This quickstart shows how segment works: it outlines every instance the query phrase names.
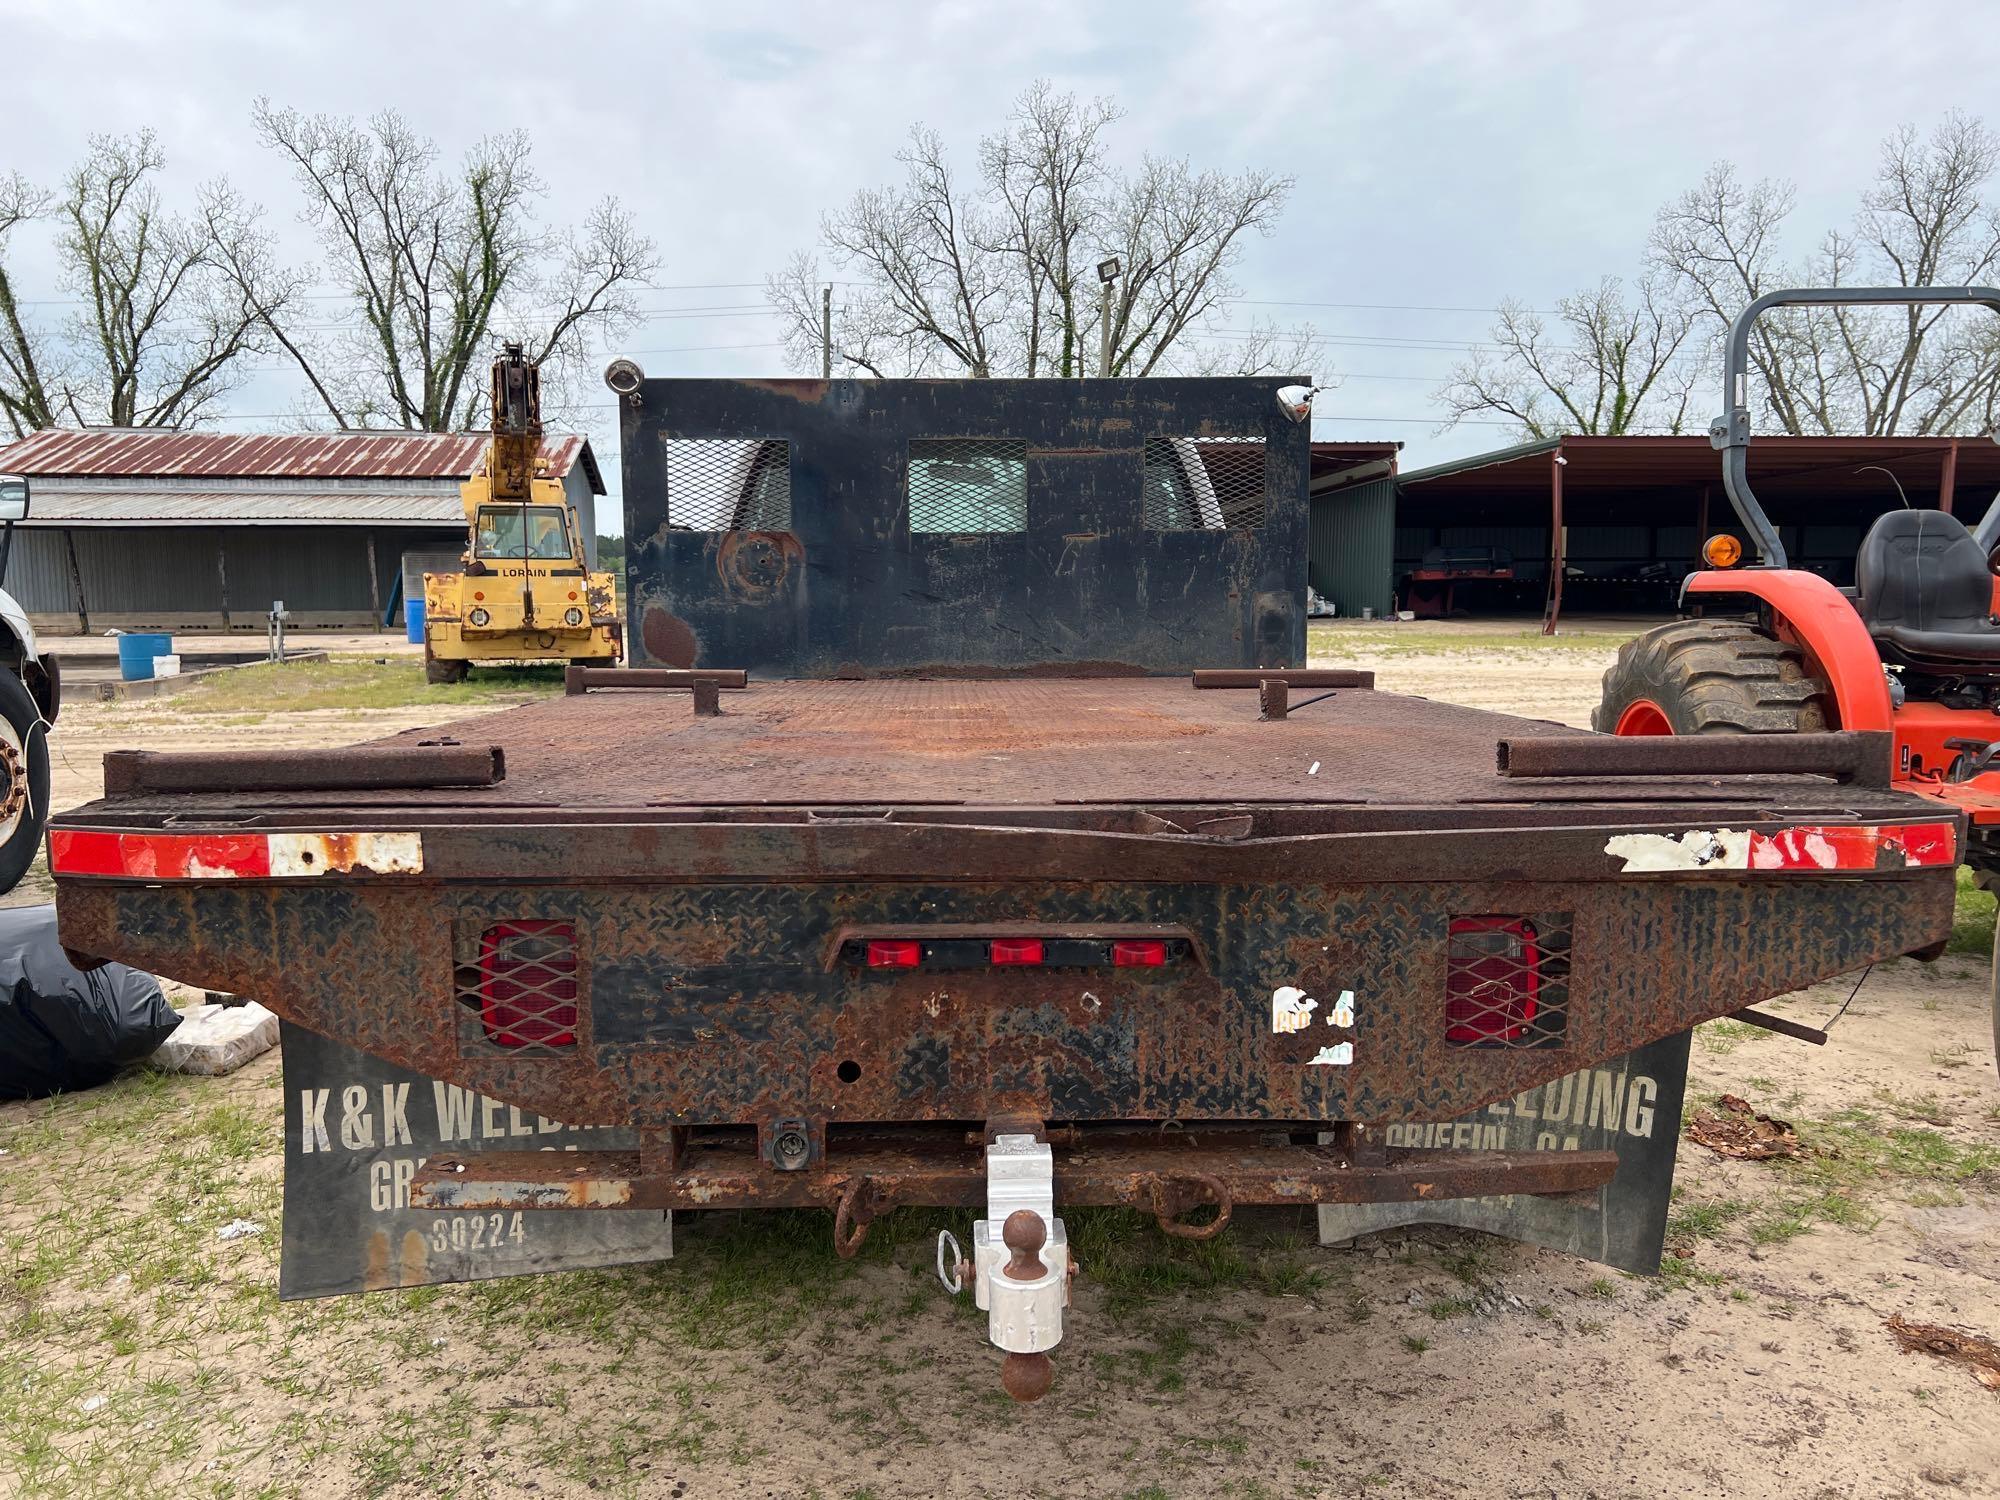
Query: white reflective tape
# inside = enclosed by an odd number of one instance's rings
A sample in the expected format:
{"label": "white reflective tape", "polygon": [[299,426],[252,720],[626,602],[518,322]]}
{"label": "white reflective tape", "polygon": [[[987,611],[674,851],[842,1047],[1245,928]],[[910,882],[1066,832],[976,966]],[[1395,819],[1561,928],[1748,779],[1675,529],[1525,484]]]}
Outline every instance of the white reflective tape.
{"label": "white reflective tape", "polygon": [[1650,833],[1625,834],[1612,837],[1605,845],[1605,854],[1624,859],[1623,873],[1733,869],[1749,869],[1751,834],[1723,829],[1714,831],[1693,830],[1679,836]]}
{"label": "white reflective tape", "polygon": [[296,877],[363,871],[378,874],[419,874],[424,868],[421,835],[413,831],[343,834],[273,834],[268,837],[271,876]]}

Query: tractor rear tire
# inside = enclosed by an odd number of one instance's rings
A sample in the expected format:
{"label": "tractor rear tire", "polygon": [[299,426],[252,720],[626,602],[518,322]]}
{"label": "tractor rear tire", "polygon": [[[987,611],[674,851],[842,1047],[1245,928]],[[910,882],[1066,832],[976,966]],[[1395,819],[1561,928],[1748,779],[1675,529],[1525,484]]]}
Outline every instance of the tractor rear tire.
{"label": "tractor rear tire", "polygon": [[434,685],[447,685],[465,681],[470,663],[463,660],[443,659],[433,656],[427,646],[425,654],[425,674],[427,683]]}
{"label": "tractor rear tire", "polygon": [[1735,621],[1686,620],[1657,627],[1624,644],[1604,676],[1600,704],[1593,713],[1592,728],[1604,733],[1753,734],[1819,732],[1831,727],[1834,700],[1827,684],[1809,672],[1802,651],[1761,629]]}

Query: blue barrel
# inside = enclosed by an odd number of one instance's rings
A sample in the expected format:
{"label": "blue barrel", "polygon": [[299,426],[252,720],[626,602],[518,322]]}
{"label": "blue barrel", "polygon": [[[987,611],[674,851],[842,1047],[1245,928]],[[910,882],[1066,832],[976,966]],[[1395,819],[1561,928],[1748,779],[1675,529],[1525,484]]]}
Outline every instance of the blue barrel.
{"label": "blue barrel", "polygon": [[423,643],[426,637],[426,603],[424,598],[418,597],[405,600],[406,640],[417,645]]}
{"label": "blue barrel", "polygon": [[128,633],[118,637],[118,653],[121,678],[126,681],[151,680],[154,676],[154,657],[172,652],[172,636],[164,633]]}

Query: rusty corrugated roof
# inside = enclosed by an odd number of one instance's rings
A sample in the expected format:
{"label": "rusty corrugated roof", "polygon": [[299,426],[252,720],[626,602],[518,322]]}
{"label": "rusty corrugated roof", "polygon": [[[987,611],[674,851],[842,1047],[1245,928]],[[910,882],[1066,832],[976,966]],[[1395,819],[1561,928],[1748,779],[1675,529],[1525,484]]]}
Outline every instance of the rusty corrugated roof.
{"label": "rusty corrugated roof", "polygon": [[217,491],[129,488],[94,490],[49,487],[34,492],[28,528],[151,525],[240,525],[307,526],[354,524],[463,529],[466,517],[457,491],[440,487],[420,489],[378,487],[363,491],[295,489],[265,490],[250,488]]}
{"label": "rusty corrugated roof", "polygon": [[[242,434],[125,429],[48,429],[0,450],[0,471],[35,478],[153,478],[160,477],[356,479],[465,479],[483,459],[489,437],[486,433],[345,432]],[[581,457],[595,493],[605,493],[595,457],[584,436],[552,435],[543,447],[543,472],[551,477],[564,477]]]}

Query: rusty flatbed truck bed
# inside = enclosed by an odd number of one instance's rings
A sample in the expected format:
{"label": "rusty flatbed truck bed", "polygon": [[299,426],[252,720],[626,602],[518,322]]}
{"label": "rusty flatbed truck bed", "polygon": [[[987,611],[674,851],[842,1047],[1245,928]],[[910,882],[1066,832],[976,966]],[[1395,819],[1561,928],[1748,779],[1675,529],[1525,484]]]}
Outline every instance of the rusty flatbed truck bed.
{"label": "rusty flatbed truck bed", "polygon": [[[288,1019],[421,1072],[575,1124],[627,1124],[640,1131],[632,1150],[432,1158],[417,1179],[433,1208],[706,1208],[817,1204],[835,1210],[836,1244],[850,1254],[876,1215],[901,1204],[986,1205],[993,1243],[980,1246],[995,1338],[1017,1355],[1049,1348],[1060,1327],[1036,1235],[998,1270],[1000,1210],[1125,1202],[1176,1232],[1213,1233],[1237,1206],[1591,1191],[1616,1167],[1611,1152],[1481,1153],[1387,1149],[1380,1126],[1449,1118],[1814,980],[1940,945],[1950,929],[1959,826],[1931,805],[1887,789],[1886,736],[1629,742],[1375,691],[1364,674],[1313,674],[1258,663],[1254,641],[1219,687],[1185,676],[748,680],[739,674],[577,672],[561,699],[314,757],[123,755],[106,764],[110,796],[57,819],[50,839],[64,943],[94,955],[254,996]],[[1002,1336],[1002,1306],[1058,1323]]]}

